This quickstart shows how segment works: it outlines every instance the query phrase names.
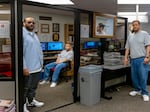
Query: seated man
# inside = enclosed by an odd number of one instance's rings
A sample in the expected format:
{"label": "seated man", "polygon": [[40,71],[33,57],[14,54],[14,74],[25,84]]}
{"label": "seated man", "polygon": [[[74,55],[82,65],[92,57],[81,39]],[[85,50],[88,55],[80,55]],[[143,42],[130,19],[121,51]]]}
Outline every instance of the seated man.
{"label": "seated man", "polygon": [[[68,42],[65,46],[65,50],[61,51],[61,52],[58,56],[55,62],[50,63],[46,65],[45,64],[44,71],[44,79],[41,83],[40,81],[40,84],[44,84],[49,82],[49,75],[53,75],[52,76],[52,82],[50,86],[51,87],[55,87],[57,84],[58,78],[61,70],[66,67],[68,63],[67,62],[67,61],[71,61],[73,58],[73,52],[71,46],[70,42],[69,44]],[[54,75],[50,74],[50,69],[55,67],[55,69],[53,73],[53,74]]]}

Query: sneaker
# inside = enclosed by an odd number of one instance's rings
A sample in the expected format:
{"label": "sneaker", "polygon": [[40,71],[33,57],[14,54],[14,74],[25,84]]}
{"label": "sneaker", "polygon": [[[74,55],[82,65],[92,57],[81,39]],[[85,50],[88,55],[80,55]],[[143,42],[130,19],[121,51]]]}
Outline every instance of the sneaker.
{"label": "sneaker", "polygon": [[128,94],[131,96],[141,95],[141,92],[139,91],[132,91]]}
{"label": "sneaker", "polygon": [[31,112],[27,109],[27,105],[25,104],[24,104],[24,112]]}
{"label": "sneaker", "polygon": [[44,80],[38,83],[41,85],[50,83],[48,82],[50,81],[48,81]]}
{"label": "sneaker", "polygon": [[149,101],[149,96],[147,95],[143,95],[143,101]]}
{"label": "sneaker", "polygon": [[50,86],[51,87],[56,87],[57,83],[56,82],[52,82]]}
{"label": "sneaker", "polygon": [[34,107],[41,107],[45,104],[42,102],[40,102],[34,99],[33,100],[30,104],[29,102],[27,106]]}

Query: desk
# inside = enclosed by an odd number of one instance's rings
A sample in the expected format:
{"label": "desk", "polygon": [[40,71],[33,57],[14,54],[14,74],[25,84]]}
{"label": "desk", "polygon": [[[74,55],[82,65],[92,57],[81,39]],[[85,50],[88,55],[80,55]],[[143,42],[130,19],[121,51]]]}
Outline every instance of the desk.
{"label": "desk", "polygon": [[57,59],[57,57],[55,56],[51,57],[45,57],[42,59],[47,60]]}
{"label": "desk", "polygon": [[60,52],[61,51],[50,51],[48,52],[43,52],[44,58],[43,56],[44,65],[45,65],[54,61],[56,61],[57,57]]}
{"label": "desk", "polygon": [[130,84],[131,83],[131,79],[130,76],[131,78],[130,66],[119,65],[113,66],[107,66],[103,65],[103,70],[101,80],[101,97],[107,99],[112,99],[112,97],[109,97],[105,96],[105,90],[106,92],[105,83],[106,81],[110,80],[124,76],[126,76],[126,81],[125,82],[126,84]]}

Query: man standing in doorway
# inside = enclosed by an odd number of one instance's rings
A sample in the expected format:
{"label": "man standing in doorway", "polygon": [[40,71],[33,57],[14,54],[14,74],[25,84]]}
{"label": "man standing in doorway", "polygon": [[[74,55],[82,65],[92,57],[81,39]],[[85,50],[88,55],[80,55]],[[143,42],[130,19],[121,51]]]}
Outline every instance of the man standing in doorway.
{"label": "man standing in doorway", "polygon": [[128,39],[127,40],[125,48],[126,48],[125,55],[124,64],[126,65],[128,62],[128,57],[130,52],[131,64],[131,76],[134,89],[134,90],[129,93],[129,95],[134,96],[141,94],[143,98],[144,101],[149,101],[149,95],[147,90],[147,86],[148,70],[149,55],[150,51],[150,38],[149,34],[145,31],[140,30],[140,21],[136,20],[132,22],[133,29],[133,33],[129,35]]}
{"label": "man standing in doorway", "polygon": [[37,36],[33,31],[35,22],[34,23],[34,18],[30,17],[28,17],[24,19],[23,24],[23,73],[25,77],[24,78],[25,83],[24,92],[24,112],[29,112],[29,111],[26,106],[30,106],[39,107],[43,106],[45,104],[42,102],[38,102],[40,101],[35,100],[35,96],[37,87],[39,80],[39,76],[42,69],[43,63],[43,54],[41,48],[40,43]]}

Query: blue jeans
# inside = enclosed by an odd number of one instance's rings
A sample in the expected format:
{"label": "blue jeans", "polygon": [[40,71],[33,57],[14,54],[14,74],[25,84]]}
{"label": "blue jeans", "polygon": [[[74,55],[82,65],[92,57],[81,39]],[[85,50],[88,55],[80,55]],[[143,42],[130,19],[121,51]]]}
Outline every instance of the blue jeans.
{"label": "blue jeans", "polygon": [[133,86],[135,91],[141,91],[141,94],[144,95],[148,95],[147,86],[148,72],[148,64],[144,64],[143,61],[144,63],[144,57],[141,58],[131,59],[131,75]]}
{"label": "blue jeans", "polygon": [[[44,71],[44,80],[48,80],[49,79],[49,75],[53,75],[52,76],[52,82],[57,82],[58,80],[59,75],[61,70],[66,67],[68,63],[62,63],[56,64],[55,62],[51,62],[53,63],[50,63],[46,65],[45,64]],[[55,67],[55,69],[53,73],[53,74],[54,75],[50,74],[50,69],[52,68]]]}

